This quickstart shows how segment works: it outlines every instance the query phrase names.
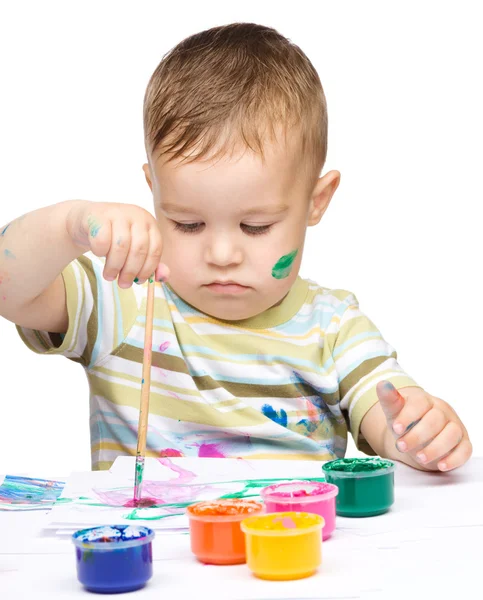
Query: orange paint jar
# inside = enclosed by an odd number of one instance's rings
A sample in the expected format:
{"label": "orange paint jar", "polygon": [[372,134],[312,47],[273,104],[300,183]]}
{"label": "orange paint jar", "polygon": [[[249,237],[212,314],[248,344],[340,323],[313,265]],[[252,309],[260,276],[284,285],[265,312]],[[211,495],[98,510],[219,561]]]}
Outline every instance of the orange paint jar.
{"label": "orange paint jar", "polygon": [[194,555],[203,563],[225,565],[242,563],[246,562],[245,539],[240,527],[241,521],[251,516],[259,514],[263,511],[263,505],[256,501],[245,499],[229,499],[225,500],[206,501],[195,503],[187,508],[187,514],[189,518],[190,528],[191,549]]}

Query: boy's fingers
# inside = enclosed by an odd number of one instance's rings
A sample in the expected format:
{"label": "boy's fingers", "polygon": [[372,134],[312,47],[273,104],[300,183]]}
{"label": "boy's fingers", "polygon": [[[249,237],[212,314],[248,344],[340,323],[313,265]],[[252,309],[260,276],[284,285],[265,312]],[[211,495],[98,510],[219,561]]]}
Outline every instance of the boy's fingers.
{"label": "boy's fingers", "polygon": [[381,405],[387,420],[394,433],[399,436],[403,435],[414,427],[433,406],[433,403],[427,393],[422,390],[412,390],[410,399],[406,400],[394,387],[390,382],[380,382],[377,386],[377,390]]}
{"label": "boy's fingers", "polygon": [[144,264],[139,272],[137,276],[141,282],[142,281],[146,280],[154,274],[161,258],[162,248],[162,243],[160,234],[158,229],[151,227],[149,230],[149,249]]}
{"label": "boy's fingers", "polygon": [[146,260],[149,250],[150,242],[148,229],[145,223],[140,224],[135,223],[131,227],[131,242],[129,252],[127,258],[119,276],[118,283],[121,288],[127,288],[131,286],[134,280],[140,272]]}
{"label": "boy's fingers", "polygon": [[405,425],[404,414],[411,407],[407,406],[398,417],[398,423],[402,420],[402,424],[408,432],[402,435],[398,440],[396,445],[399,451],[404,452],[409,452],[423,447],[427,445],[439,434],[443,431],[448,422],[446,415],[439,408],[433,408],[426,413],[421,419],[411,422],[409,428]]}
{"label": "boy's fingers", "polygon": [[439,461],[437,466],[442,471],[448,471],[456,468],[462,465],[468,461],[472,454],[473,449],[470,440],[465,438],[457,446],[453,451]]}
{"label": "boy's fingers", "polygon": [[99,257],[104,257],[108,254],[111,244],[111,222],[107,220],[101,223],[99,220],[91,215],[89,215],[87,219],[88,227],[88,239],[90,248],[93,253],[94,254]]}
{"label": "boy's fingers", "polygon": [[418,462],[424,465],[438,460],[447,455],[455,449],[462,440],[463,433],[461,428],[456,422],[449,422],[441,432],[423,449],[418,452],[415,457]]}
{"label": "boy's fingers", "polygon": [[130,249],[131,238],[130,229],[126,223],[123,221],[113,223],[112,228],[112,241],[104,269],[104,276],[107,280],[112,281],[117,277],[125,262]]}

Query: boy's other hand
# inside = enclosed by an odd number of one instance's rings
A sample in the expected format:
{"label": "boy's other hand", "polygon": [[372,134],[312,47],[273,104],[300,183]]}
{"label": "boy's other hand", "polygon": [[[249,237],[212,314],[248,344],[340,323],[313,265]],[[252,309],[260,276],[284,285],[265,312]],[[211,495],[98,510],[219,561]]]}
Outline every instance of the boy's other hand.
{"label": "boy's other hand", "polygon": [[67,231],[73,242],[81,248],[92,251],[96,256],[106,257],[103,275],[106,280],[113,281],[118,277],[118,285],[122,288],[129,288],[134,282],[142,284],[154,273],[156,281],[165,280],[169,277],[169,268],[160,262],[162,250],[162,239],[156,219],[147,211],[137,205],[80,201],[73,203],[67,218]]}
{"label": "boy's other hand", "polygon": [[429,394],[419,387],[406,387],[398,391],[389,381],[384,381],[377,384],[377,392],[390,432],[397,438],[396,447],[398,451],[411,457],[420,468],[432,470],[448,471],[463,465],[470,457],[472,453],[472,446],[466,429],[454,410],[446,402]]}

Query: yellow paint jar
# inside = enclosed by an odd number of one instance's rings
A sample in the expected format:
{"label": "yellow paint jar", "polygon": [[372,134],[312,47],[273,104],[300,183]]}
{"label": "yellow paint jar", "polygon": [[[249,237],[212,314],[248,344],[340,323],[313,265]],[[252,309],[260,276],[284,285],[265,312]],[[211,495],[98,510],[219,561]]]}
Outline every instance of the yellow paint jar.
{"label": "yellow paint jar", "polygon": [[248,566],[256,576],[263,579],[278,580],[287,580],[304,578],[314,574],[322,562],[322,539],[321,532],[325,522],[320,515],[302,512],[280,512],[249,517],[241,522],[241,528],[245,535],[246,541],[246,553]]}

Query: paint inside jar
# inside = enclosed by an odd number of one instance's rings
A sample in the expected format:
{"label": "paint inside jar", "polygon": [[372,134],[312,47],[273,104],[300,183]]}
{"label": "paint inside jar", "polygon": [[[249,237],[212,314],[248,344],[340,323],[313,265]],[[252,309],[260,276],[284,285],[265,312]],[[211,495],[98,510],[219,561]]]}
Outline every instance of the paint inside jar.
{"label": "paint inside jar", "polygon": [[152,541],[155,533],[148,527],[123,525],[113,525],[84,529],[73,534],[72,539],[75,546],[77,571],[78,579],[88,591],[100,593],[118,593],[132,591],[142,588],[152,576]]}
{"label": "paint inside jar", "polygon": [[324,519],[324,525],[322,535],[324,540],[328,539],[332,534],[335,528],[336,514],[336,497],[338,493],[338,489],[335,485],[328,483],[304,481],[293,481],[273,485],[263,489],[261,495],[268,513],[281,512],[305,512],[321,515]]}
{"label": "paint inside jar", "polygon": [[245,541],[240,526],[241,521],[251,515],[260,514],[263,510],[263,505],[257,501],[245,499],[228,499],[226,500],[206,501],[195,503],[187,508],[187,514],[189,519],[190,529],[191,550],[199,561],[208,564],[240,564],[246,562]]}
{"label": "paint inside jar", "polygon": [[256,576],[262,579],[277,580],[287,580],[304,578],[312,575],[316,572],[322,561],[322,529],[325,521],[320,515],[303,512],[287,512],[253,516],[243,520],[241,526],[246,538],[247,565]]}
{"label": "paint inside jar", "polygon": [[377,457],[363,458],[339,459],[326,463],[322,467],[327,482],[334,484],[340,489],[336,502],[336,509],[337,515],[348,517],[364,517],[380,515],[388,511],[394,502],[394,476],[395,464],[391,461]]}

